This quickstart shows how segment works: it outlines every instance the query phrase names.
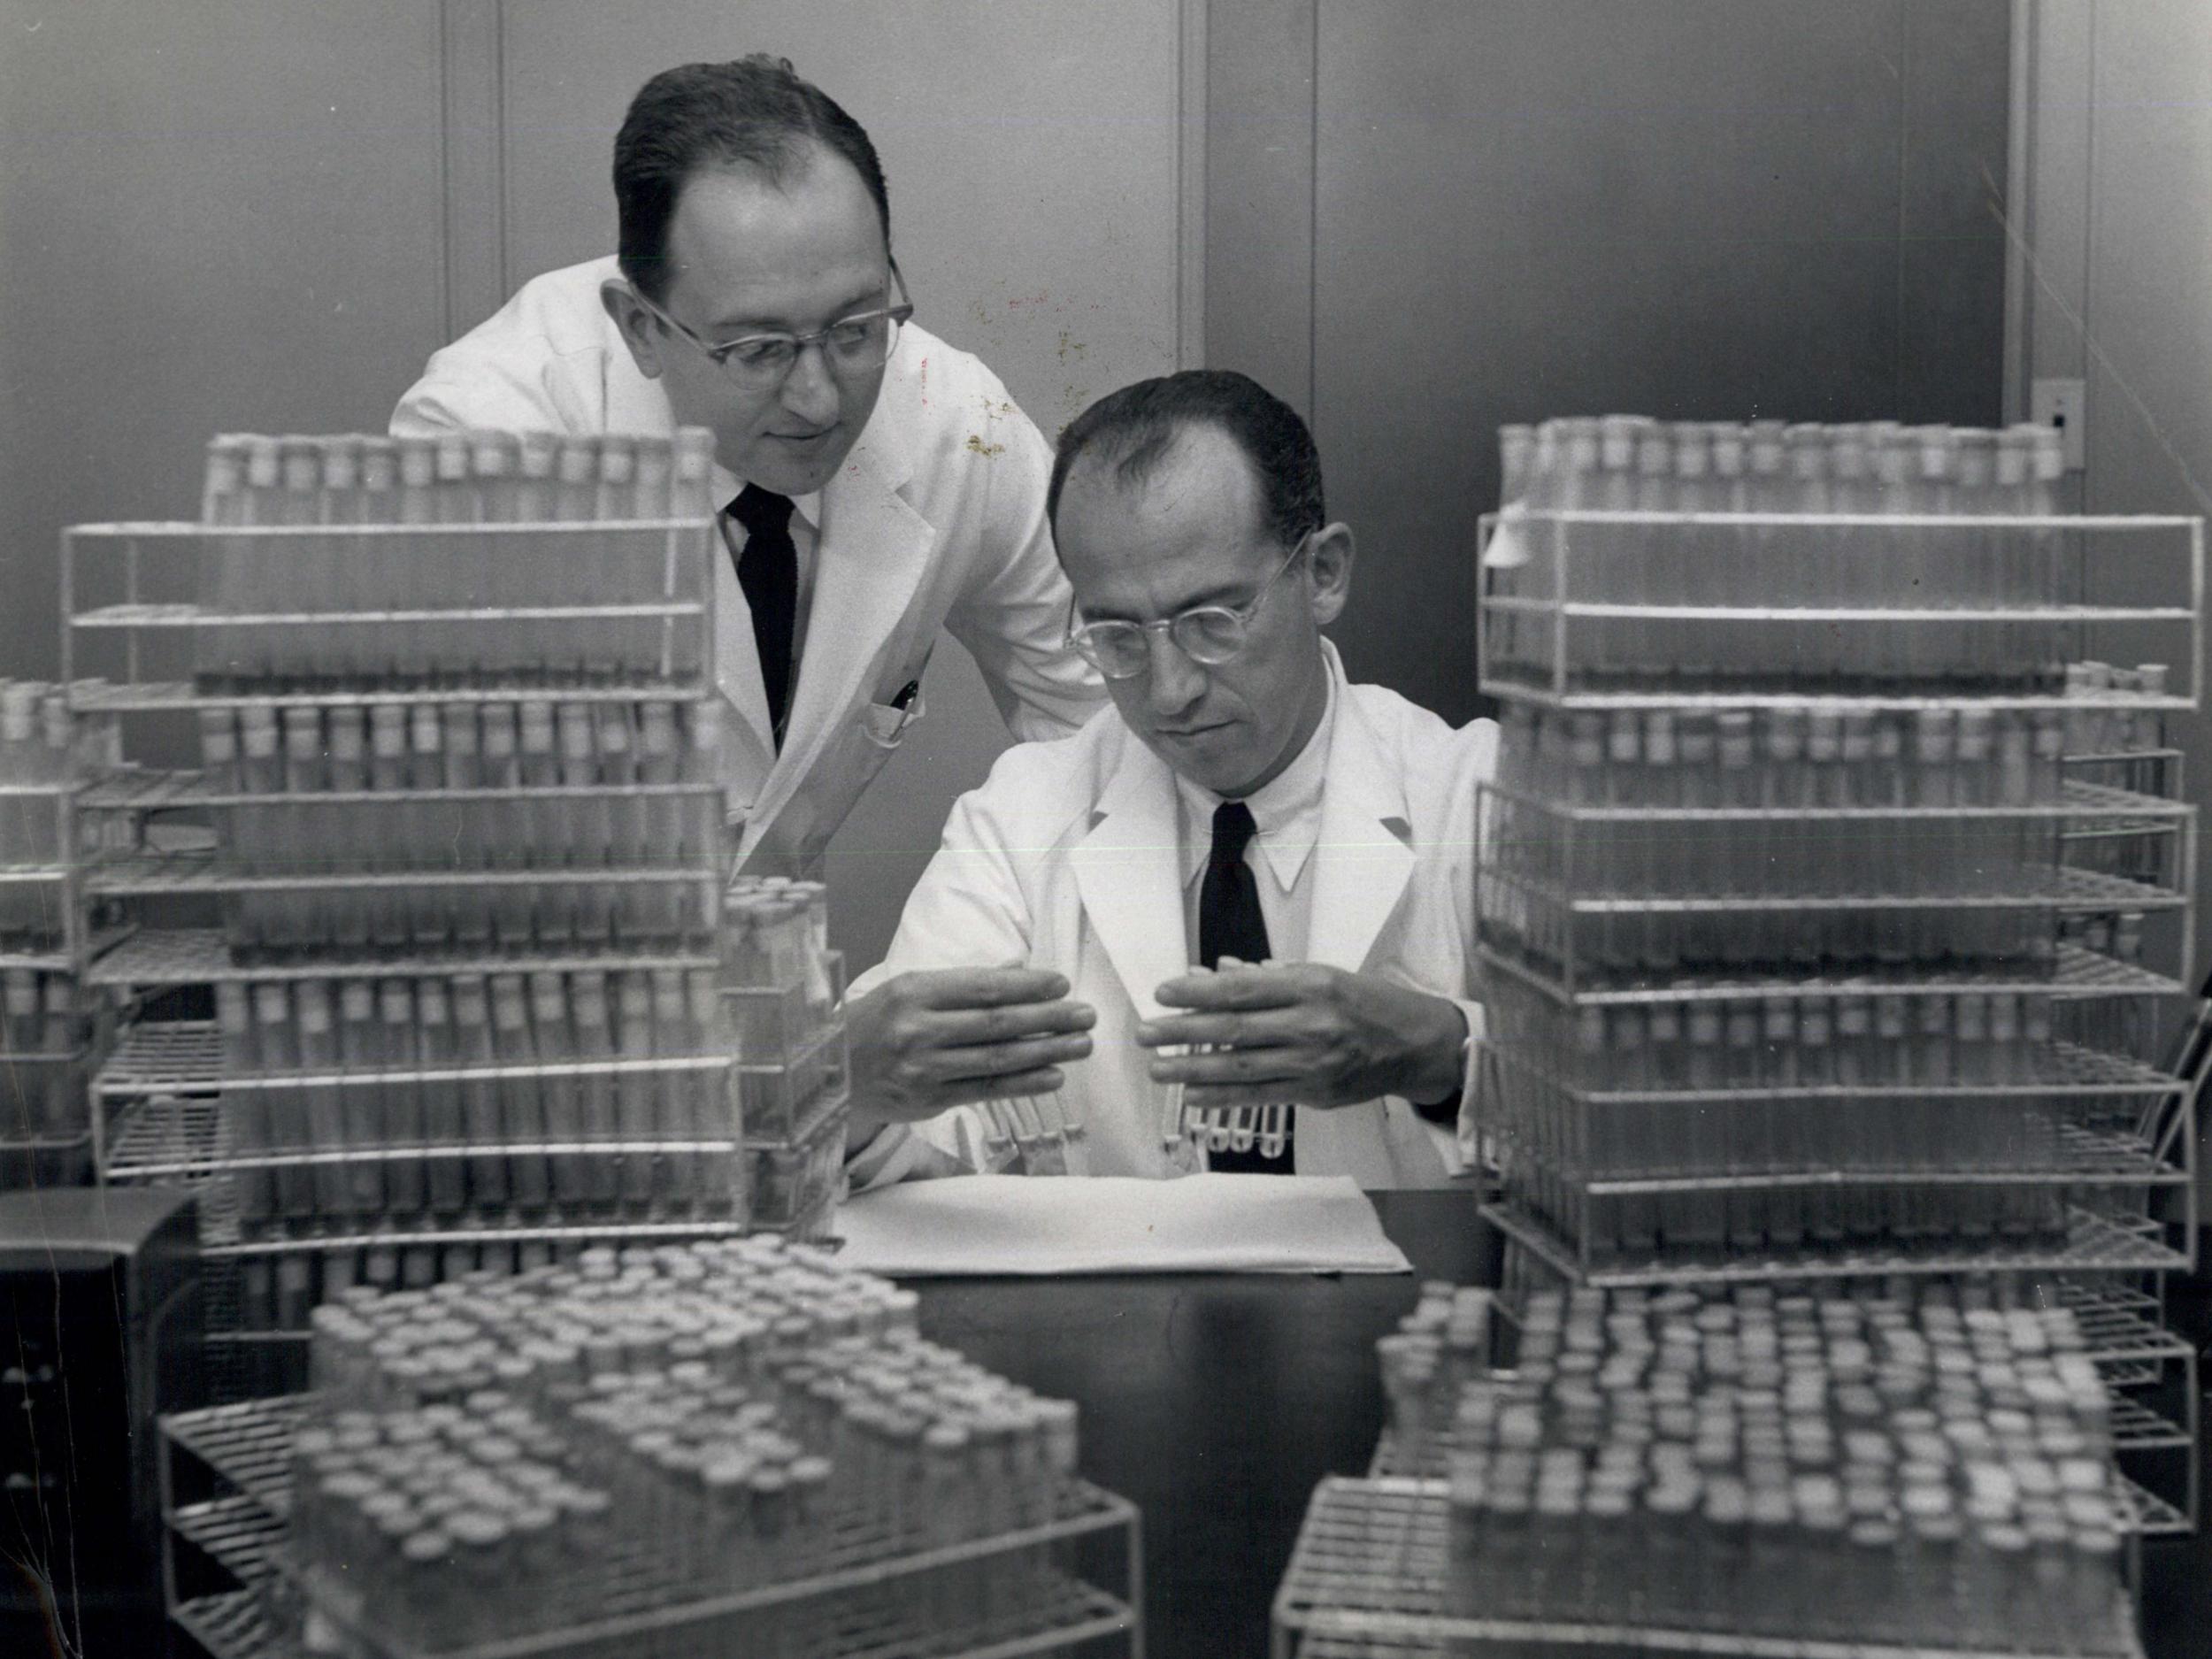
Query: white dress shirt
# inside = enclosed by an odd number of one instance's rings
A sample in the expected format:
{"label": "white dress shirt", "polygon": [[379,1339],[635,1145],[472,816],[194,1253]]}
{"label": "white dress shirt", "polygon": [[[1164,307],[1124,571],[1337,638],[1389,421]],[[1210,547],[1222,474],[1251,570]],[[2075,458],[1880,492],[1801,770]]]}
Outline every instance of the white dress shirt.
{"label": "white dress shirt", "polygon": [[[1279,775],[1242,799],[1252,813],[1256,830],[1243,856],[1256,875],[1255,882],[1273,960],[1285,963],[1304,962],[1310,932],[1312,853],[1319,836],[1323,796],[1336,708],[1334,677],[1328,676],[1324,717],[1297,757]],[[1179,773],[1179,849],[1190,962],[1199,962],[1199,912],[1203,875],[1211,848],[1213,813],[1226,799]]]}

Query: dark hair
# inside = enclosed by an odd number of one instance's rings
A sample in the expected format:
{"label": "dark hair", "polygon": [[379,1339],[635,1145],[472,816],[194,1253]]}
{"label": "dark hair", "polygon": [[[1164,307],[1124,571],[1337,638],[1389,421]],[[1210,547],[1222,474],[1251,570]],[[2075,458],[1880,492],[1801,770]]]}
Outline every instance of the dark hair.
{"label": "dark hair", "polygon": [[1248,377],[1230,370],[1192,370],[1139,382],[1115,391],[1084,411],[1060,435],[1048,487],[1048,517],[1056,526],[1057,506],[1067,475],[1087,451],[1096,449],[1121,484],[1142,483],[1169,457],[1185,429],[1210,426],[1227,434],[1244,453],[1261,488],[1266,529],[1283,545],[1292,545],[1325,523],[1325,505],[1319,457],[1309,429],[1298,413]]}
{"label": "dark hair", "polygon": [[684,65],[653,76],[634,96],[615,140],[612,180],[618,206],[619,264],[630,282],[657,302],[666,293],[666,236],[681,188],[703,167],[749,165],[780,183],[808,163],[810,147],[818,144],[852,165],[875,202],[887,247],[890,238],[887,187],[877,153],[866,133],[833,99],[796,74],[788,60],[757,53],[731,63]]}

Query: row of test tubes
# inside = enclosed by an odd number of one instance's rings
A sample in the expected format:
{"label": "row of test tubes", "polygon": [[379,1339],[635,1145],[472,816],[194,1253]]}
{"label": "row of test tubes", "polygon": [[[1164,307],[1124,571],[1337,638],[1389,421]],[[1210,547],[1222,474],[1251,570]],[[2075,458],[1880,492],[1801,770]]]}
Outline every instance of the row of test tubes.
{"label": "row of test tubes", "polygon": [[206,692],[357,687],[628,685],[698,674],[704,662],[704,565],[689,544],[711,517],[712,436],[690,427],[671,438],[455,431],[434,438],[218,436],[208,448],[198,587],[211,623],[199,631],[196,681]]}
{"label": "row of test tubes", "polygon": [[749,1377],[826,1340],[857,1335],[886,1341],[915,1333],[918,1298],[887,1280],[839,1267],[829,1256],[766,1236],[673,1243],[590,1244],[559,1263],[526,1264],[518,1273],[476,1272],[428,1288],[364,1283],[338,1292],[313,1315],[312,1383],[318,1397],[334,1406],[382,1410],[461,1403],[475,1389],[495,1386],[517,1391],[537,1409],[552,1411],[557,1386],[704,1357],[720,1372]]}
{"label": "row of test tubes", "polygon": [[557,1593],[603,1562],[615,1541],[610,1494],[572,1477],[565,1442],[527,1410],[495,1388],[472,1395],[469,1410],[447,1405],[413,1413],[343,1412],[300,1432],[292,1448],[290,1540],[314,1578],[309,1592],[342,1617],[322,1624],[325,1650],[365,1659],[391,1651],[369,1629],[415,1653],[453,1648],[496,1636],[511,1623],[522,1586],[535,1598]]}
{"label": "row of test tubes", "polygon": [[729,1092],[721,999],[711,971],[595,972],[219,982],[216,1003],[223,1051],[224,1108],[242,1224],[250,1236],[299,1238],[443,1227],[728,1217],[740,1206],[739,1137]]}
{"label": "row of test tubes", "polygon": [[715,771],[718,731],[712,703],[524,699],[516,702],[220,708],[201,710],[200,736],[205,776],[232,867],[251,882],[225,893],[225,921],[232,949],[242,959],[319,955],[478,955],[702,940],[710,927],[724,831]]}
{"label": "row of test tubes", "polygon": [[[308,1554],[331,1566],[330,1545],[371,1551],[390,1609],[367,1614],[378,1626],[448,1631],[441,1645],[520,1638],[605,1613],[611,1590],[658,1610],[1030,1526],[1050,1517],[1076,1459],[1074,1407],[1035,1395],[915,1336],[912,1294],[754,1239],[722,1244],[588,1250],[580,1263],[497,1283],[483,1274],[428,1292],[389,1296],[357,1288],[316,1312],[312,1365],[329,1417],[296,1446],[295,1481],[373,1473],[386,1500],[375,1535],[332,1533],[311,1505]],[[880,1611],[925,1639],[925,1632],[983,1625],[1037,1599],[1042,1552],[988,1553],[928,1572],[885,1578]],[[486,1559],[447,1517],[486,1506],[468,1471],[487,1461],[503,1471],[518,1460],[550,1470],[530,1481],[604,1494],[579,1530],[516,1529],[511,1511],[493,1546],[506,1571],[495,1592],[467,1567]],[[720,1619],[683,1620],[669,1652],[780,1655],[821,1638],[823,1607],[796,1601]],[[440,1480],[393,1479],[388,1447],[435,1446]],[[452,1449],[462,1448],[463,1503],[454,1503]]]}
{"label": "row of test tubes", "polygon": [[2084,1655],[2126,1652],[2120,1573],[2124,1522],[2111,1460],[2109,1402],[2070,1312],[1962,1307],[1938,1294],[1921,1305],[1782,1294],[1755,1286],[1731,1299],[1682,1292],[1539,1294],[1529,1303],[1517,1373],[1463,1384],[1450,1412],[1448,1599],[1456,1610],[1509,1619]]}
{"label": "row of test tubes", "polygon": [[[1516,598],[1713,610],[1755,603],[1772,611],[1878,610],[1922,613],[1864,642],[1815,619],[1633,616],[1566,618],[1563,646],[1570,679],[1587,688],[1661,689],[1671,683],[1757,687],[1819,682],[1847,689],[2059,689],[2073,630],[2062,618],[1945,619],[1938,613],[2030,611],[2080,597],[2079,542],[2059,528],[1975,524],[1977,518],[2055,516],[2064,462],[2055,433],[2025,425],[2001,432],[1885,423],[1839,426],[1677,422],[1615,415],[1501,428],[1502,521],[1484,558],[1487,589],[1509,605],[1494,611],[1484,645],[1494,674],[1548,680],[1560,641],[1553,615],[1512,611]],[[1967,521],[1947,526],[1902,524],[1882,530],[1790,521],[1815,515],[1949,517]],[[1679,515],[1656,522],[1563,524],[1545,515],[1581,511]],[[1769,514],[1767,523],[1714,525],[1692,514]]]}
{"label": "row of test tubes", "polygon": [[1812,704],[1761,709],[1560,710],[1515,702],[1504,709],[1498,779],[1501,787],[1568,807],[1800,813],[1839,809],[2045,808],[2060,804],[2073,714],[2098,712],[1938,707],[1905,711]]}
{"label": "row of test tubes", "polygon": [[[1294,1107],[1288,1102],[1249,1106],[1205,1107],[1188,1102],[1185,1087],[1177,1084],[1167,1090],[1164,1148],[1171,1159],[1193,1153],[1231,1151],[1240,1154],[1256,1151],[1263,1159],[1285,1158],[1292,1130]],[[1242,964],[1229,962],[1223,966],[1263,972],[1279,965],[1272,963]],[[1202,1055],[1216,1051],[1212,1044],[1199,1044],[1184,1052]],[[1217,972],[1202,964],[1193,964],[1189,972],[1197,975]]]}
{"label": "row of test tubes", "polygon": [[1508,980],[1494,988],[1488,1005],[1494,1042],[1578,1093],[1656,1092],[1702,1094],[1743,1090],[2025,1089],[2089,1080],[2077,1025],[2060,1033],[2076,1047],[2053,1041],[2058,1002],[2047,993],[1939,989],[1877,995],[1853,989],[1567,1007]]}

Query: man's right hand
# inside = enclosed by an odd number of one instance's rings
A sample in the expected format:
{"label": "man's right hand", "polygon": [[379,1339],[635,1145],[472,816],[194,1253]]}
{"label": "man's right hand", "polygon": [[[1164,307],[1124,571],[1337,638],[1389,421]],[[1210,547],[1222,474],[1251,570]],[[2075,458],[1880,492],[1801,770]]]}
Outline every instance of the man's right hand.
{"label": "man's right hand", "polygon": [[1050,1093],[1063,1087],[1061,1065],[1089,1056],[1096,1012],[1089,1004],[1065,1000],[1070,982],[1057,972],[1011,967],[910,972],[895,976],[847,1007],[853,1077],[849,1132],[855,1142],[887,1123],[921,1120],[954,1106],[976,1101]]}

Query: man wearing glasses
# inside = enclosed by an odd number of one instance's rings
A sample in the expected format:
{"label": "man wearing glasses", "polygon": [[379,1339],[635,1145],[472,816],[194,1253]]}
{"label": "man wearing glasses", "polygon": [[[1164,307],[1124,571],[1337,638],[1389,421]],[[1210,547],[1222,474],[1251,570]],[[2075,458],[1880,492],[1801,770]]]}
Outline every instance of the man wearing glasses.
{"label": "man wearing glasses", "polygon": [[887,187],[872,143],[848,113],[782,61],[757,55],[732,64],[684,65],[654,77],[634,98],[614,144],[619,255],[535,278],[487,322],[436,354],[391,421],[400,436],[468,426],[584,434],[672,432],[680,424],[712,429],[722,531],[732,557],[717,565],[717,679],[736,718],[724,721],[725,779],[742,825],[740,865],[764,873],[807,873],[921,708],[918,686],[941,628],[967,647],[1018,738],[1065,736],[1101,706],[1097,677],[1062,645],[1069,589],[1051,556],[1044,508],[1050,449],[985,365],[909,323],[914,309],[890,251]]}
{"label": "man wearing glasses", "polygon": [[[1243,375],[1194,371],[1123,388],[1081,414],[1061,438],[1048,495],[1059,557],[1074,589],[1068,640],[1104,674],[1117,711],[1066,742],[1017,746],[954,810],[941,849],[910,897],[887,959],[862,986],[915,970],[1015,964],[1055,977],[1064,994],[1018,1007],[937,1008],[856,1055],[849,1167],[857,1185],[998,1164],[1027,1125],[1080,1125],[1065,1161],[1070,1172],[1162,1177],[1195,1169],[1350,1174],[1370,1187],[1435,1184],[1459,1164],[1455,1124],[1482,1016],[1472,996],[1474,797],[1494,757],[1495,726],[1479,720],[1458,731],[1385,688],[1350,684],[1322,630],[1347,603],[1355,555],[1352,531],[1325,518],[1318,457],[1300,417]],[[1254,1108],[1289,1102],[1287,1144],[1199,1148],[1177,1134],[1177,1107]],[[1027,1096],[1009,1114],[944,1106]]]}

